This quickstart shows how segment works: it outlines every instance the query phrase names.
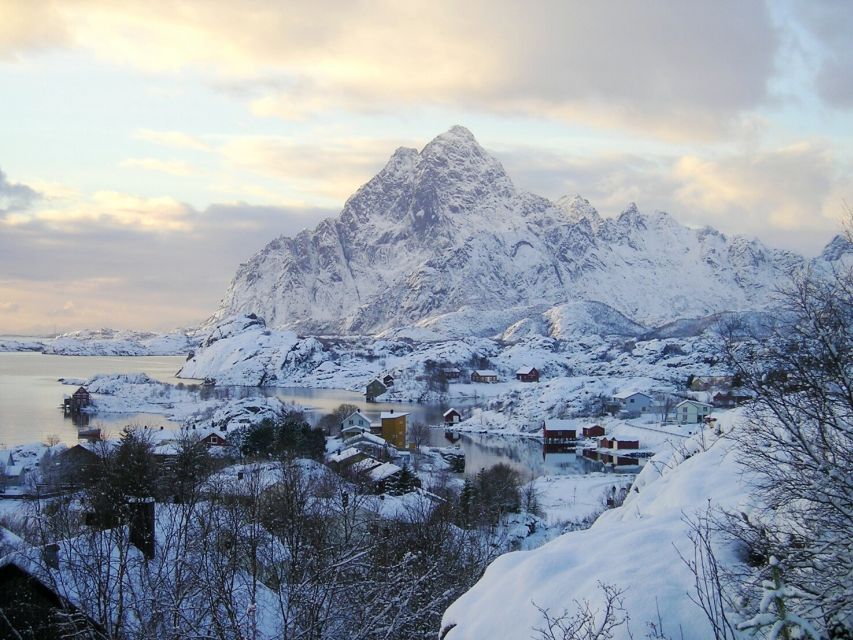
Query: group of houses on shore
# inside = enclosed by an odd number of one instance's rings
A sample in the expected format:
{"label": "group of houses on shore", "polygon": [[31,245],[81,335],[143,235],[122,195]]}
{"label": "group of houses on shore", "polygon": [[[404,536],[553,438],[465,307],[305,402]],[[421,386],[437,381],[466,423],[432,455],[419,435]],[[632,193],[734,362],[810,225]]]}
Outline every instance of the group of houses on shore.
{"label": "group of houses on shore", "polygon": [[[370,380],[365,387],[365,397],[367,402],[376,402],[378,398],[387,392],[394,386],[394,376],[391,372]],[[494,369],[474,369],[470,375],[470,382],[481,384],[494,384],[502,381],[499,372]],[[515,373],[515,380],[522,382],[540,382],[540,371],[534,366],[525,366],[518,369]],[[437,370],[448,382],[461,380],[463,372],[457,367],[448,366]],[[420,376],[417,380],[423,380]]]}
{"label": "group of houses on shore", "polygon": [[391,410],[380,412],[379,423],[371,422],[360,410],[354,411],[340,422],[340,431],[343,442],[341,450],[326,457],[327,464],[337,472],[367,482],[377,494],[389,492],[403,493],[418,486],[417,479],[408,472],[412,453],[407,439],[409,413]]}

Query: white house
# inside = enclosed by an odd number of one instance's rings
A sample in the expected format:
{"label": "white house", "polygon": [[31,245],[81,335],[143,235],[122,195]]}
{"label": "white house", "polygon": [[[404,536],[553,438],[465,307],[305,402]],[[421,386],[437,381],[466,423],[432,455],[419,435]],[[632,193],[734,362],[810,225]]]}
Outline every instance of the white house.
{"label": "white house", "polygon": [[635,417],[652,411],[655,403],[654,399],[649,395],[639,392],[625,392],[613,395],[614,401],[620,406],[620,413],[624,413],[627,417]]}
{"label": "white house", "polygon": [[675,422],[679,424],[690,424],[701,423],[705,418],[711,414],[712,409],[711,405],[694,400],[684,400],[675,406],[674,413]]}
{"label": "white house", "polygon": [[371,423],[360,411],[356,411],[345,418],[340,424],[341,432],[344,437],[351,437],[370,430]]}

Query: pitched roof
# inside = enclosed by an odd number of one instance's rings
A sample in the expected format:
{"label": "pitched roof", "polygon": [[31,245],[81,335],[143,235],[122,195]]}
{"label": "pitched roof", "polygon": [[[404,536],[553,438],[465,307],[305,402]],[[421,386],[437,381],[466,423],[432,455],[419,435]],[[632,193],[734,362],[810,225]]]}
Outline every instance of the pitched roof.
{"label": "pitched roof", "polygon": [[675,407],[676,408],[680,407],[686,404],[691,404],[699,408],[704,407],[711,409],[711,405],[707,403],[694,400],[690,399],[686,399],[678,403]]}
{"label": "pitched roof", "polygon": [[627,399],[633,396],[639,395],[649,399],[653,401],[654,399],[653,397],[645,393],[636,391],[625,391],[614,394],[613,397],[620,400]]}
{"label": "pitched roof", "polygon": [[402,471],[402,468],[390,462],[387,462],[371,469],[368,473],[371,480],[376,481],[381,481],[397,473]]}
{"label": "pitched roof", "polygon": [[490,370],[488,369],[486,370],[475,370],[474,373],[480,376],[486,377],[488,376],[492,376],[497,377],[498,373],[494,370]]}
{"label": "pitched roof", "polygon": [[536,368],[531,366],[526,366],[517,370],[516,373],[518,375],[528,375],[536,371]]}
{"label": "pitched roof", "polygon": [[455,413],[461,415],[459,411],[454,408],[449,409],[443,413],[443,416],[446,417],[452,413]]}
{"label": "pitched roof", "polygon": [[328,457],[328,461],[331,462],[339,463],[358,455],[362,454],[357,448],[350,447]]}
{"label": "pitched roof", "polygon": [[552,418],[545,420],[545,428],[553,430],[577,430],[578,423],[577,420]]}

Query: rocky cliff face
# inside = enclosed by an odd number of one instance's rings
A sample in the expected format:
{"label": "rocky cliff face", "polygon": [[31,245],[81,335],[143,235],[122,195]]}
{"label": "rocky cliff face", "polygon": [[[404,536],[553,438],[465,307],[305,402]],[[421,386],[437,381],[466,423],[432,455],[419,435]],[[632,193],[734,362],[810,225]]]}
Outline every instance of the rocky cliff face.
{"label": "rocky cliff face", "polygon": [[[495,316],[508,317],[505,327],[533,311],[582,299],[603,303],[647,327],[675,319],[764,306],[778,282],[806,262],[800,256],[739,237],[729,238],[710,228],[685,228],[666,213],[642,214],[633,203],[615,219],[603,219],[583,197],[563,198],[556,203],[516,189],[499,162],[479,145],[469,131],[457,125],[420,150],[399,148],[383,170],[348,199],[340,215],[292,238],[279,237],[241,266],[212,320],[217,322],[237,314],[256,313],[273,326],[308,333],[375,333],[396,327],[435,323],[463,312],[473,334],[495,330]],[[849,242],[835,240],[817,261],[837,260],[850,254]]]}

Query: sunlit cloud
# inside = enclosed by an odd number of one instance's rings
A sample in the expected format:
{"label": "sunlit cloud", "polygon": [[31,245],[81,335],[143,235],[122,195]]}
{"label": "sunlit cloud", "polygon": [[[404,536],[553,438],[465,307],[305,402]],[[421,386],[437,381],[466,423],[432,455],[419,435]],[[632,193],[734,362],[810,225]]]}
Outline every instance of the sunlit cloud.
{"label": "sunlit cloud", "polygon": [[139,169],[150,171],[160,172],[176,176],[189,176],[197,173],[188,162],[181,160],[163,160],[155,158],[128,158],[120,162],[118,165],[124,168]]}
{"label": "sunlit cloud", "polygon": [[146,129],[141,129],[134,132],[134,137],[141,140],[152,142],[159,145],[176,148],[192,149],[197,150],[206,151],[210,149],[209,145],[201,139],[184,132],[178,131],[161,131]]}
{"label": "sunlit cloud", "polygon": [[38,222],[55,229],[74,233],[81,222],[93,222],[106,226],[130,227],[136,230],[150,232],[176,232],[189,231],[192,227],[192,208],[170,197],[144,198],[112,191],[98,191],[90,199],[75,201],[63,207],[50,207],[34,210],[26,214],[8,215],[0,217],[0,225],[17,226]]}
{"label": "sunlit cloud", "polygon": [[249,97],[254,113],[300,120],[329,110],[363,112],[397,110],[413,105],[438,104],[498,112],[518,111],[634,129],[677,129],[681,136],[722,131],[743,112],[765,102],[777,41],[767,6],[761,2],[721,2],[712,10],[694,3],[534,3],[473,1],[466,3],[381,1],[369,3],[328,0],[295,8],[274,2],[235,3],[222,1],[104,3],[68,0],[48,4],[55,19],[48,28],[26,18],[18,35],[0,40],[0,47],[18,51],[30,37],[34,48],[44,40],[45,28],[55,30],[58,42],[73,42],[103,58],[149,71],[173,73],[192,68],[213,72],[216,84]]}

